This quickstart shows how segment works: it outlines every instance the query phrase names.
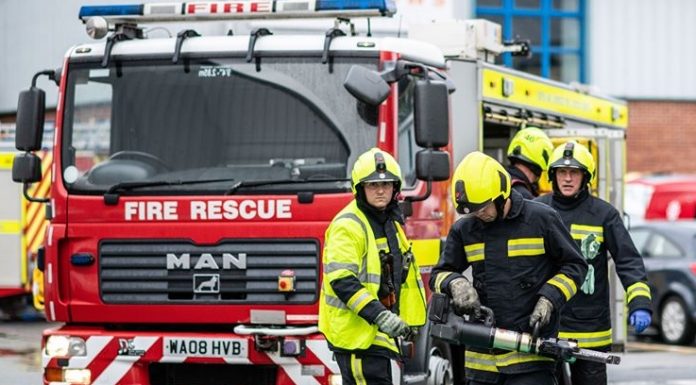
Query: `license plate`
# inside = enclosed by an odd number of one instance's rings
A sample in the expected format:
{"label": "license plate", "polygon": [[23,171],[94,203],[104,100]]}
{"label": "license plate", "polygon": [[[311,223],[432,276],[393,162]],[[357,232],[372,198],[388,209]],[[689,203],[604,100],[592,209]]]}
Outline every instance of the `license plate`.
{"label": "license plate", "polygon": [[213,357],[236,358],[247,358],[248,354],[248,341],[244,339],[210,338],[173,338],[165,337],[163,341],[163,346],[164,354],[168,356],[183,357]]}

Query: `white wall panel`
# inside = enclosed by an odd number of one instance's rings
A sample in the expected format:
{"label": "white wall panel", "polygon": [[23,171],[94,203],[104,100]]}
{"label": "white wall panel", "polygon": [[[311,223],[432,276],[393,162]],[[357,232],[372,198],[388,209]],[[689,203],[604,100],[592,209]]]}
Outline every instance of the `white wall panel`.
{"label": "white wall panel", "polygon": [[696,1],[690,0],[589,0],[587,14],[588,39],[587,56],[590,83],[599,87],[605,93],[628,98],[696,100],[696,35]]}

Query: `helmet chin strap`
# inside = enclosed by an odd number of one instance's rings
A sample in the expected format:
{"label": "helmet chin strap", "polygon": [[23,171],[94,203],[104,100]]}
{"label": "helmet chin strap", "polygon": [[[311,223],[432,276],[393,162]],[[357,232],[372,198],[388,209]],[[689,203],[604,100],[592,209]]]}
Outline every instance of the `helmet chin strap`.
{"label": "helmet chin strap", "polygon": [[504,199],[501,194],[494,200],[494,204],[496,209],[496,221],[500,221],[504,219],[504,210],[507,199]]}

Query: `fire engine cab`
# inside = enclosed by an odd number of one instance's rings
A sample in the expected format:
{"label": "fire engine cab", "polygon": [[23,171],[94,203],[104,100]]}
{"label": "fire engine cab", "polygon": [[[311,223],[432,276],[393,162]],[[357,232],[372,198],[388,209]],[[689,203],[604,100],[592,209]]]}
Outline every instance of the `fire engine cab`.
{"label": "fire engine cab", "polygon": [[[43,334],[44,383],[176,385],[191,384],[340,384],[338,368],[317,325],[324,231],[335,214],[351,200],[350,171],[357,155],[374,146],[393,154],[403,170],[403,207],[409,215],[406,230],[425,283],[455,215],[447,190],[451,167],[472,150],[484,150],[503,161],[507,141],[523,126],[533,124],[558,137],[585,136],[600,146],[599,167],[608,167],[621,148],[626,119],[625,104],[492,64],[496,53],[527,51],[522,47],[501,45],[499,27],[482,21],[449,26],[439,34],[413,33],[419,39],[361,36],[338,25],[310,35],[281,34],[260,25],[249,33],[202,37],[195,29],[185,29],[170,37],[157,38],[148,23],[259,19],[257,26],[272,18],[350,18],[391,16],[395,10],[391,1],[252,0],[82,7],[80,14],[90,36],[104,41],[76,45],[67,52],[61,70],[38,72],[30,89],[19,94],[16,148],[24,152],[14,158],[13,180],[29,185],[38,181],[41,168],[34,152],[41,147],[45,93],[36,87],[36,77],[46,75],[59,81],[50,199],[47,203],[50,222],[45,240],[44,289],[46,318],[64,324]],[[428,325],[424,325],[398,378],[404,384],[445,384],[461,382],[463,371],[462,349],[429,339]],[[600,171],[599,193],[608,193],[619,175]],[[460,32],[466,45],[459,50],[451,39]]]}

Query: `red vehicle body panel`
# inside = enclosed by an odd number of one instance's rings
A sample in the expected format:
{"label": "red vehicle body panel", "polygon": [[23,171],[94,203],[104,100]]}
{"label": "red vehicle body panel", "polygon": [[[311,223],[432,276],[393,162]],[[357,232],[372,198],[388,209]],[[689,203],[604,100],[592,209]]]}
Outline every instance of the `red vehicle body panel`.
{"label": "red vehicle body panel", "polygon": [[[103,385],[132,384],[150,385],[148,365],[169,362],[273,365],[278,367],[277,385],[301,383],[326,384],[331,373],[339,372],[322,334],[316,332],[306,335],[306,353],[300,357],[285,357],[255,349],[254,337],[234,333],[231,328],[236,324],[250,324],[252,310],[272,310],[284,312],[286,325],[316,325],[318,318],[318,300],[311,304],[233,304],[157,305],[104,303],[97,282],[100,273],[99,262],[77,266],[71,263],[71,255],[88,255],[98,259],[100,240],[105,238],[123,240],[150,239],[185,240],[200,245],[214,245],[222,240],[305,239],[317,240],[321,257],[324,233],[334,215],[352,199],[351,193],[316,194],[310,204],[300,203],[296,195],[268,196],[121,196],[116,205],[104,205],[104,196],[68,195],[62,180],[62,159],[57,155],[53,164],[52,207],[54,216],[46,235],[45,299],[47,320],[65,322],[64,327],[44,332],[44,347],[47,337],[55,335],[79,336],[86,340],[89,355],[68,359],[50,358],[43,350],[43,365],[46,371],[71,367],[91,369],[92,381]],[[290,218],[192,220],[190,208],[192,201],[271,201],[280,199],[289,201]],[[431,198],[414,204],[414,213],[405,229],[411,240],[439,240],[449,220],[446,182],[433,183]],[[163,352],[165,338],[233,338],[245,341],[249,357],[233,361],[212,357],[171,357]],[[377,146],[394,154],[397,146],[398,106],[396,85],[392,85],[391,96],[380,106],[377,139]],[[175,220],[140,220],[135,213],[127,220],[127,204],[166,201],[177,207]],[[65,87],[69,64],[66,59],[63,68],[56,118],[54,153],[61,154],[60,139],[63,133],[63,116]],[[130,355],[118,350],[129,342],[142,354]],[[419,182],[416,189],[403,195],[423,195],[427,189],[425,183]],[[380,61],[396,60],[399,55],[382,51]],[[192,332],[170,331],[172,325],[183,326]],[[424,268],[423,280],[427,283],[430,268]],[[304,374],[305,368],[314,368],[315,374]],[[157,325],[169,325],[160,331]],[[228,325],[229,331],[218,331]]]}

